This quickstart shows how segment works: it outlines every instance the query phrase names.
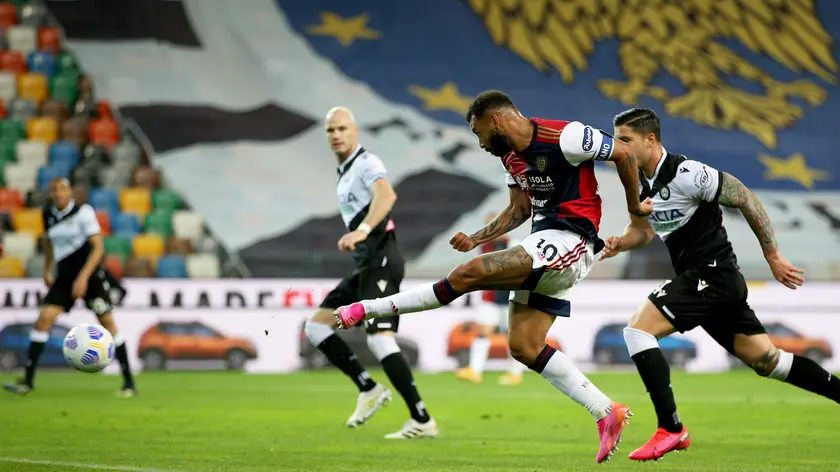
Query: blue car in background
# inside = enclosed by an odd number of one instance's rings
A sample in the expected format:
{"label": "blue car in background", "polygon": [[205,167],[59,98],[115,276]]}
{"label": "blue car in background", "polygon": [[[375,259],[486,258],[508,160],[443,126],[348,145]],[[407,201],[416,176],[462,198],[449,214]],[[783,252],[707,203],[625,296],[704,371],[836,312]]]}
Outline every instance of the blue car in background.
{"label": "blue car in background", "polygon": [[[11,323],[0,329],[0,371],[9,371],[24,367],[26,363],[29,343],[29,336],[34,323]],[[50,336],[39,362],[40,367],[70,367],[63,356],[62,347],[64,338],[71,329],[56,323],[50,332]]]}
{"label": "blue car in background", "polygon": [[[620,323],[604,325],[596,334],[593,349],[593,359],[598,365],[632,364],[623,335],[623,328],[627,325]],[[660,348],[671,366],[682,368],[691,360],[695,358],[697,354],[696,344],[687,339],[668,336],[659,341]]]}

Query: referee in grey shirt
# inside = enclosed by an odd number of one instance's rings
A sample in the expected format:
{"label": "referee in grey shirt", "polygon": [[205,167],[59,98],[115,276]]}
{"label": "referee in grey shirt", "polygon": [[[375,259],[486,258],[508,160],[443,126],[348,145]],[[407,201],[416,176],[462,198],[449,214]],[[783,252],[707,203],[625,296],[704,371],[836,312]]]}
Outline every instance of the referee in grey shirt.
{"label": "referee in grey shirt", "polygon": [[[136,391],[129,365],[126,347],[113,319],[110,286],[101,264],[104,254],[103,237],[93,208],[87,204],[77,204],[72,198],[72,189],[68,180],[64,178],[56,178],[50,184],[51,202],[44,207],[43,214],[45,232],[44,245],[45,258],[44,281],[49,289],[30,337],[27,365],[24,378],[13,384],[4,384],[4,390],[21,395],[27,395],[34,387],[34,376],[38,361],[50,336],[50,331],[57,317],[65,312],[70,312],[77,298],[82,298],[88,308],[96,314],[101,325],[112,334],[116,347],[116,357],[120,364],[124,379],[122,388],[117,392],[121,396],[135,396]],[[56,267],[56,277],[52,276],[54,263]]]}

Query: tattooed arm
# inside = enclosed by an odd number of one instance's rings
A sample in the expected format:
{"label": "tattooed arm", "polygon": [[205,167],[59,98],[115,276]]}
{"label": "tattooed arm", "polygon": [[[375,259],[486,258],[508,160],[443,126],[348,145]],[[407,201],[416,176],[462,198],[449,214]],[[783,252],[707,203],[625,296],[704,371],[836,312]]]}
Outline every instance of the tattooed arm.
{"label": "tattooed arm", "polygon": [[499,213],[497,217],[480,230],[469,236],[463,233],[458,233],[450,240],[450,244],[456,249],[462,252],[467,252],[479,245],[492,240],[518,227],[530,218],[531,214],[530,200],[523,190],[518,187],[509,187],[510,195],[510,201],[507,207]]}
{"label": "tattooed arm", "polygon": [[770,266],[774,276],[778,281],[789,288],[794,289],[804,283],[803,270],[796,267],[779,254],[777,241],[769,218],[763,206],[759,200],[746,186],[733,176],[725,172],[721,172],[720,194],[717,202],[724,206],[738,208],[757,237],[762,248],[765,258]]}
{"label": "tattooed arm", "polygon": [[722,171],[721,175],[722,179],[720,194],[718,201],[720,205],[739,209],[758,239],[766,258],[776,255],[778,246],[770,220],[763,206],[757,197],[742,183],[736,177]]}

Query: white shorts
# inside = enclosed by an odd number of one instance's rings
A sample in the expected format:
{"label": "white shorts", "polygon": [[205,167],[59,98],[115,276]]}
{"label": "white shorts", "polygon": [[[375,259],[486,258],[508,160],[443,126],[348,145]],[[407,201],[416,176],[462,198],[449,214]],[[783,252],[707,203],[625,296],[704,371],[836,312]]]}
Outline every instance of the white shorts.
{"label": "white shorts", "polygon": [[539,277],[533,290],[520,290],[511,292],[510,300],[558,316],[570,316],[570,305],[568,298],[571,288],[588,275],[595,262],[594,244],[577,234],[569,231],[555,230],[543,230],[530,235],[520,243],[533,260],[533,269]]}
{"label": "white shorts", "polygon": [[509,308],[507,304],[501,305],[496,303],[481,301],[478,307],[478,322],[485,325],[498,326],[502,331],[506,331],[508,323],[508,314]]}

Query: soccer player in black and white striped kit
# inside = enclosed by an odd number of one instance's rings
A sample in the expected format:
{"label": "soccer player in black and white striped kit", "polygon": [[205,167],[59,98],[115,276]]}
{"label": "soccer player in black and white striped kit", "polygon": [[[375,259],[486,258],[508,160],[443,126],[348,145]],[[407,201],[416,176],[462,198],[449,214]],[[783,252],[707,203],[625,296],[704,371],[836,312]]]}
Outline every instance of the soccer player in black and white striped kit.
{"label": "soccer player in black and white striped kit", "polygon": [[[349,427],[356,427],[366,422],[377,410],[391,399],[391,392],[384,386],[374,381],[347,344],[335,333],[333,311],[340,306],[366,298],[397,293],[404,274],[404,260],[396,243],[395,226],[389,215],[397,196],[387,178],[385,168],[378,156],[368,152],[358,144],[358,129],[351,111],[343,107],[336,107],[329,111],[326,118],[326,137],[339,162],[337,192],[341,214],[348,231],[338,242],[339,250],[352,253],[356,267],[353,273],[344,279],[327,296],[313,316],[305,324],[305,333],[310,342],[319,349],[329,361],[347,375],[359,389],[355,410],[345,424]],[[386,439],[407,439],[436,436],[438,431],[435,420],[429,415],[416,387],[409,365],[403,356],[394,336],[399,326],[399,319],[385,317],[366,324],[367,346],[380,362],[391,383],[404,399],[411,416],[399,431],[386,435]]]}
{"label": "soccer player in black and white striped kit", "polygon": [[[128,397],[137,395],[128,360],[126,347],[113,319],[110,286],[105,271],[101,268],[104,252],[103,237],[93,208],[87,204],[77,204],[72,198],[72,190],[69,180],[58,177],[50,183],[51,202],[45,206],[43,213],[45,232],[44,245],[45,255],[44,280],[49,289],[44,299],[39,316],[30,335],[29,357],[24,378],[14,384],[4,383],[4,390],[21,395],[26,395],[34,389],[34,377],[39,358],[43,351],[56,318],[64,312],[69,312],[78,298],[84,299],[87,307],[96,314],[101,325],[113,335],[116,346],[116,357],[120,364],[123,375],[123,385],[117,394]],[[54,278],[53,273],[54,263],[57,270]]]}

